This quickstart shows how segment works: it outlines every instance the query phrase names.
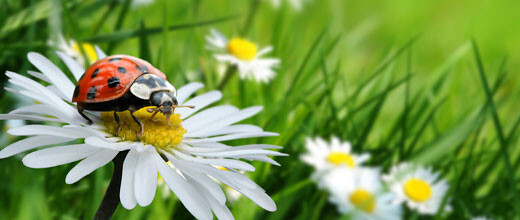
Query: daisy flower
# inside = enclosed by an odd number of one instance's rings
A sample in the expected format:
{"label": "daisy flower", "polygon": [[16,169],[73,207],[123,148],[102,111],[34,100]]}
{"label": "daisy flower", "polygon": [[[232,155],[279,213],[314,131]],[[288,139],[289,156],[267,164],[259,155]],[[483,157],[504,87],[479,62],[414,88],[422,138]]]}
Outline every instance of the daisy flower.
{"label": "daisy flower", "polygon": [[[151,114],[144,108],[134,113],[144,124],[145,130],[140,140],[137,139],[138,126],[128,112],[120,112],[121,129],[117,136],[114,131],[116,123],[110,113],[88,112],[94,122],[91,126],[78,113],[75,105],[70,103],[75,85],[61,70],[41,54],[32,52],[28,54],[29,61],[41,72],[29,71],[30,75],[45,82],[47,87],[25,76],[12,72],[6,72],[9,80],[17,88],[5,88],[9,91],[29,97],[38,103],[18,108],[7,114],[0,114],[0,120],[27,120],[53,123],[24,125],[8,130],[11,135],[28,137],[6,147],[0,151],[0,158],[5,158],[27,151],[38,149],[22,158],[23,164],[32,168],[47,168],[79,161],[68,173],[65,180],[69,184],[74,183],[113,160],[121,152],[128,152],[122,166],[122,174],[119,198],[124,208],[131,209],[137,205],[146,206],[152,202],[155,194],[159,175],[189,211],[198,219],[213,219],[213,212],[218,219],[234,219],[227,206],[225,194],[213,178],[238,191],[266,210],[271,211],[276,210],[276,205],[260,186],[239,172],[240,170],[255,171],[254,167],[242,160],[257,160],[280,165],[268,156],[284,154],[266,149],[281,149],[277,146],[262,144],[255,144],[239,146],[230,146],[220,142],[246,138],[275,136],[279,134],[264,131],[255,125],[235,124],[260,112],[263,107],[252,107],[241,110],[231,105],[223,105],[205,108],[220,99],[223,95],[218,91],[212,91],[190,98],[195,92],[204,86],[200,83],[190,83],[176,90],[179,104],[194,105],[193,109],[177,109],[170,119],[171,128],[165,122],[165,116],[156,115],[156,120],[151,120]],[[78,80],[85,71],[74,59],[58,51],[59,56]],[[97,54],[100,59],[106,56],[97,46]],[[214,166],[225,166],[228,170],[220,170]]]}
{"label": "daisy flower", "polygon": [[420,214],[433,214],[437,213],[445,195],[449,187],[445,179],[439,179],[439,173],[434,173],[431,168],[432,167],[425,168],[421,166],[418,167],[407,163],[403,163],[391,168],[390,174],[383,176],[383,180],[388,184],[391,190],[396,196],[394,203],[401,203],[406,202],[409,208],[417,210]]}
{"label": "daisy flower", "polygon": [[300,157],[306,163],[314,167],[318,171],[326,171],[336,167],[343,166],[350,168],[355,168],[369,159],[369,154],[362,154],[360,155],[352,154],[351,149],[351,144],[348,142],[341,142],[337,137],[333,137],[330,143],[326,142],[322,139],[318,137],[314,139],[308,138],[306,140],[306,146],[307,152]]}
{"label": "daisy flower", "polygon": [[401,206],[396,204],[392,203],[393,197],[392,193],[385,192],[380,179],[380,174],[379,170],[370,168],[360,168],[353,170],[346,167],[341,167],[333,170],[323,176],[324,183],[330,194],[329,200],[336,205],[340,213],[350,215],[353,220],[375,220],[379,219],[383,220],[401,219]]}
{"label": "daisy flower", "polygon": [[[72,39],[66,40],[62,34],[58,34],[57,38],[57,42],[49,40],[48,43],[51,46],[55,47],[58,51],[62,51],[66,55],[73,58],[76,62],[83,66],[86,64],[85,60],[78,43]],[[88,59],[88,64],[95,62],[98,58],[96,51],[93,45],[89,43],[82,43],[81,45]]]}
{"label": "daisy flower", "polygon": [[237,67],[242,79],[253,79],[260,82],[267,82],[273,78],[276,74],[272,69],[280,64],[280,59],[272,58],[260,58],[264,55],[272,51],[273,47],[269,46],[259,50],[257,45],[249,40],[238,37],[235,37],[229,40],[219,32],[213,29],[211,29],[211,35],[206,37],[209,44],[208,48],[216,51],[215,57],[219,62],[228,63]]}
{"label": "daisy flower", "polygon": [[[301,11],[303,9],[303,5],[306,3],[312,1],[310,0],[287,0],[286,2],[294,9],[297,11]],[[285,0],[270,0],[271,3],[275,9],[279,9],[281,7],[282,3]]]}

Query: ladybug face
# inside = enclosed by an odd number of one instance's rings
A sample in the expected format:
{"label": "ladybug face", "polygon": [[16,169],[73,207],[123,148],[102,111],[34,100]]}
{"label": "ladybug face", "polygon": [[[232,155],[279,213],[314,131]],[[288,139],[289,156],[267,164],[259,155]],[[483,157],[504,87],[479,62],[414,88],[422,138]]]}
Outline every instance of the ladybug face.
{"label": "ladybug face", "polygon": [[173,112],[173,110],[178,104],[176,97],[171,93],[165,92],[157,92],[152,95],[151,101],[152,105],[157,106],[159,107],[159,111],[165,115],[174,113]]}

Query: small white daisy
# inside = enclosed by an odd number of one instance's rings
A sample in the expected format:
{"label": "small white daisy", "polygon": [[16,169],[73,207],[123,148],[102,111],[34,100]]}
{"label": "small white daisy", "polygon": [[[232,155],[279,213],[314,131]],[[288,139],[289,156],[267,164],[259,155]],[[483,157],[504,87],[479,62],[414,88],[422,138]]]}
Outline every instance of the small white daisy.
{"label": "small white daisy", "polygon": [[291,7],[297,11],[301,11],[302,10],[305,3],[311,2],[311,0],[271,0],[271,3],[275,9],[279,9],[281,6],[283,1],[287,2]]}
{"label": "small white daisy", "polygon": [[[49,45],[55,47],[58,51],[62,51],[66,55],[73,58],[76,62],[83,66],[85,65],[85,60],[78,43],[72,39],[66,40],[62,34],[57,34],[57,42],[50,40],[48,42]],[[87,43],[82,43],[81,45],[88,59],[88,65],[98,60],[97,54],[94,45]]]}
{"label": "small white daisy", "polygon": [[384,220],[401,219],[402,210],[400,205],[392,203],[393,197],[393,193],[385,192],[381,182],[379,169],[366,168],[350,169],[346,167],[340,167],[332,170],[322,177],[325,187],[330,193],[330,201],[337,206],[339,213],[351,215],[351,219],[358,220]]}
{"label": "small white daisy", "polygon": [[326,171],[339,166],[345,166],[349,168],[355,168],[369,159],[369,154],[362,154],[360,155],[352,154],[351,149],[351,144],[348,142],[341,142],[337,137],[333,137],[330,143],[329,143],[318,137],[314,139],[308,138],[306,140],[306,146],[307,152],[300,157],[306,163],[314,167],[318,172],[322,171]]}
{"label": "small white daisy", "polygon": [[[383,176],[383,180],[388,184],[391,190],[396,196],[395,203],[401,203],[406,202],[409,208],[416,210],[422,214],[433,214],[437,213],[445,195],[449,187],[445,179],[439,179],[439,173],[434,173],[430,167],[426,168],[419,166],[419,167],[406,163],[402,163],[391,168],[390,174]],[[445,210],[450,210],[450,207],[446,207]]]}
{"label": "small white daisy", "polygon": [[[193,109],[177,109],[170,119],[171,127],[166,126],[164,115],[156,115],[157,120],[152,120],[150,115],[144,108],[134,113],[145,125],[145,131],[139,142],[137,138],[137,125],[127,111],[120,114],[121,129],[116,137],[114,131],[116,123],[110,113],[89,112],[95,124],[89,125],[78,113],[75,105],[70,103],[75,85],[61,70],[41,54],[30,52],[28,56],[29,61],[42,72],[29,71],[29,74],[49,84],[45,86],[29,78],[13,72],[6,72],[10,82],[19,88],[5,88],[9,91],[29,97],[38,103],[19,108],[7,114],[0,114],[0,120],[26,120],[48,122],[60,125],[26,125],[10,129],[8,134],[28,137],[6,147],[0,151],[0,158],[6,158],[22,152],[38,149],[22,158],[24,165],[34,168],[47,168],[79,161],[66,176],[66,183],[72,184],[113,160],[120,151],[129,151],[123,164],[120,194],[121,204],[127,209],[132,209],[137,205],[146,206],[151,203],[155,195],[159,174],[187,209],[198,219],[212,219],[214,213],[218,219],[234,219],[227,206],[225,194],[213,178],[238,191],[268,211],[276,211],[276,205],[261,187],[239,172],[240,170],[255,171],[255,167],[241,160],[256,160],[278,165],[270,156],[285,154],[265,149],[281,149],[277,146],[261,144],[238,146],[229,146],[219,142],[239,139],[256,137],[275,136],[279,134],[264,131],[258,126],[237,123],[258,113],[263,107],[253,107],[241,110],[231,105],[224,105],[204,108],[218,101],[223,95],[217,91],[212,91],[190,98],[189,97],[204,86],[199,83],[191,83],[176,90],[179,104],[192,105]],[[64,53],[57,53],[78,80],[85,70],[78,63]],[[105,58],[105,54],[97,48],[98,58]],[[227,171],[215,168],[215,166],[227,167]],[[165,160],[172,162],[170,167]]]}
{"label": "small white daisy", "polygon": [[242,79],[254,79],[260,82],[267,82],[273,78],[276,74],[272,69],[280,64],[280,59],[272,58],[260,58],[264,55],[272,51],[273,47],[269,46],[259,50],[256,44],[248,40],[239,37],[235,37],[229,40],[219,32],[213,29],[211,31],[211,35],[206,37],[209,44],[208,48],[216,51],[215,58],[221,62],[230,64],[237,67]]}

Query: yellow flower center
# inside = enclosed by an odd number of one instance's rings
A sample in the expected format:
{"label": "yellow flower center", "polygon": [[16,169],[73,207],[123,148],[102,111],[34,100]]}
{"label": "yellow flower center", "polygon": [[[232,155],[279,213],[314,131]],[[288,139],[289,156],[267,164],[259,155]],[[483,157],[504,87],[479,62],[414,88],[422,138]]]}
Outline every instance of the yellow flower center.
{"label": "yellow flower center", "polygon": [[[82,43],[81,45],[83,48],[90,62],[91,63],[97,60],[97,54],[93,45],[88,43]],[[82,54],[81,50],[78,43],[74,42],[72,46],[72,49],[79,54]]]}
{"label": "yellow flower center", "polygon": [[355,163],[353,158],[350,154],[342,152],[332,152],[328,155],[327,159],[329,162],[337,166],[342,165],[346,165],[351,168],[355,167]]}
{"label": "yellow flower center", "polygon": [[432,193],[432,189],[429,183],[423,180],[416,178],[412,178],[408,180],[407,180],[403,187],[404,189],[405,194],[411,199],[416,202],[424,202],[430,198],[431,198]]}
{"label": "yellow flower center", "polygon": [[[171,128],[166,123],[166,117],[160,113],[156,114],[154,118],[151,118],[152,114],[146,111],[147,108],[142,108],[133,114],[143,123],[144,131],[142,137],[138,140],[137,136],[140,129],[139,125],[132,118],[129,111],[117,112],[121,123],[121,127],[117,136],[126,141],[139,141],[153,146],[160,149],[168,150],[176,147],[182,141],[183,135],[187,132],[181,125],[182,120],[179,114],[175,114],[171,115],[170,120]],[[108,132],[115,135],[118,123],[114,120],[113,112],[101,112],[101,119],[103,124]]]}
{"label": "yellow flower center", "polygon": [[232,39],[228,42],[227,47],[228,52],[232,54],[236,57],[243,60],[251,60],[255,58],[257,53],[257,45],[245,39],[236,37]]}
{"label": "yellow flower center", "polygon": [[373,195],[368,191],[363,189],[357,189],[349,197],[350,201],[355,207],[368,213],[372,213],[374,211],[375,207],[375,199]]}

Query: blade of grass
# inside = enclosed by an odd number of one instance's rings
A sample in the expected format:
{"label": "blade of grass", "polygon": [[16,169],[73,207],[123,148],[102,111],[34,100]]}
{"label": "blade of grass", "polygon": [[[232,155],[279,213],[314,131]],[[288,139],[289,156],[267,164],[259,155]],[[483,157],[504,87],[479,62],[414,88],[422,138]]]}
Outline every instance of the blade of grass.
{"label": "blade of grass", "polygon": [[478,71],[482,84],[486,97],[488,103],[490,107],[493,121],[500,145],[501,152],[506,170],[508,172],[507,176],[509,181],[509,186],[515,202],[515,209],[517,214],[520,215],[520,200],[516,187],[515,173],[512,168],[509,156],[508,149],[508,142],[504,135],[503,130],[496,108],[493,98],[493,96],[486,77],[484,68],[478,48],[474,39],[472,43],[475,58],[477,65]]}
{"label": "blade of grass", "polygon": [[434,140],[430,143],[425,146],[421,147],[416,154],[412,157],[412,161],[418,164],[429,164],[437,160],[443,156],[451,152],[452,148],[465,141],[467,137],[483,123],[487,115],[488,111],[488,105],[486,105],[464,119],[463,121],[440,137]]}
{"label": "blade of grass", "polygon": [[309,62],[316,49],[317,49],[319,44],[322,40],[326,33],[328,29],[329,28],[324,28],[326,29],[322,30],[310,48],[301,64],[294,77],[287,91],[286,92],[284,97],[289,97],[291,94],[300,77],[301,77],[305,68]]}
{"label": "blade of grass", "polygon": [[362,83],[356,90],[353,95],[346,99],[345,100],[340,106],[343,106],[343,108],[347,107],[347,105],[350,101],[355,99],[368,84],[377,78],[388,66],[394,62],[394,60],[415,43],[416,41],[420,36],[421,35],[419,35],[412,38],[388,58],[381,64],[377,67],[375,71],[371,74],[369,78]]}
{"label": "blade of grass", "polygon": [[[136,29],[138,30],[128,30],[118,31],[114,33],[104,35],[100,35],[88,38],[84,40],[93,43],[99,43],[116,41],[120,41],[135,37],[142,35],[157,34],[163,32],[163,27],[152,27],[154,28],[149,28],[142,30]],[[234,15],[204,21],[194,22],[184,24],[174,25],[169,26],[168,29],[169,31],[184,30],[182,29],[192,28],[210,25],[226,21],[239,17]]]}
{"label": "blade of grass", "polygon": [[[125,1],[122,6],[121,10],[117,19],[113,32],[116,32],[120,30],[122,26],[126,16],[129,10],[132,0],[125,0]],[[108,54],[112,54],[113,50],[120,41],[111,41],[113,42],[109,42],[106,52]]]}
{"label": "blade of grass", "polygon": [[[404,155],[404,150],[406,142],[407,132],[407,122],[409,111],[409,103],[408,103],[410,88],[410,82],[408,79],[405,84],[405,94],[403,111],[402,124],[401,140],[399,146],[399,158],[402,158]],[[412,50],[411,46],[408,52],[406,68],[406,76],[410,78],[411,72]]]}
{"label": "blade of grass", "polygon": [[[147,35],[140,35],[139,38],[139,57],[142,59],[151,61],[152,60],[151,53],[150,49],[149,42]],[[140,25],[140,30],[142,30],[146,29],[145,25],[144,20],[141,20]]]}

